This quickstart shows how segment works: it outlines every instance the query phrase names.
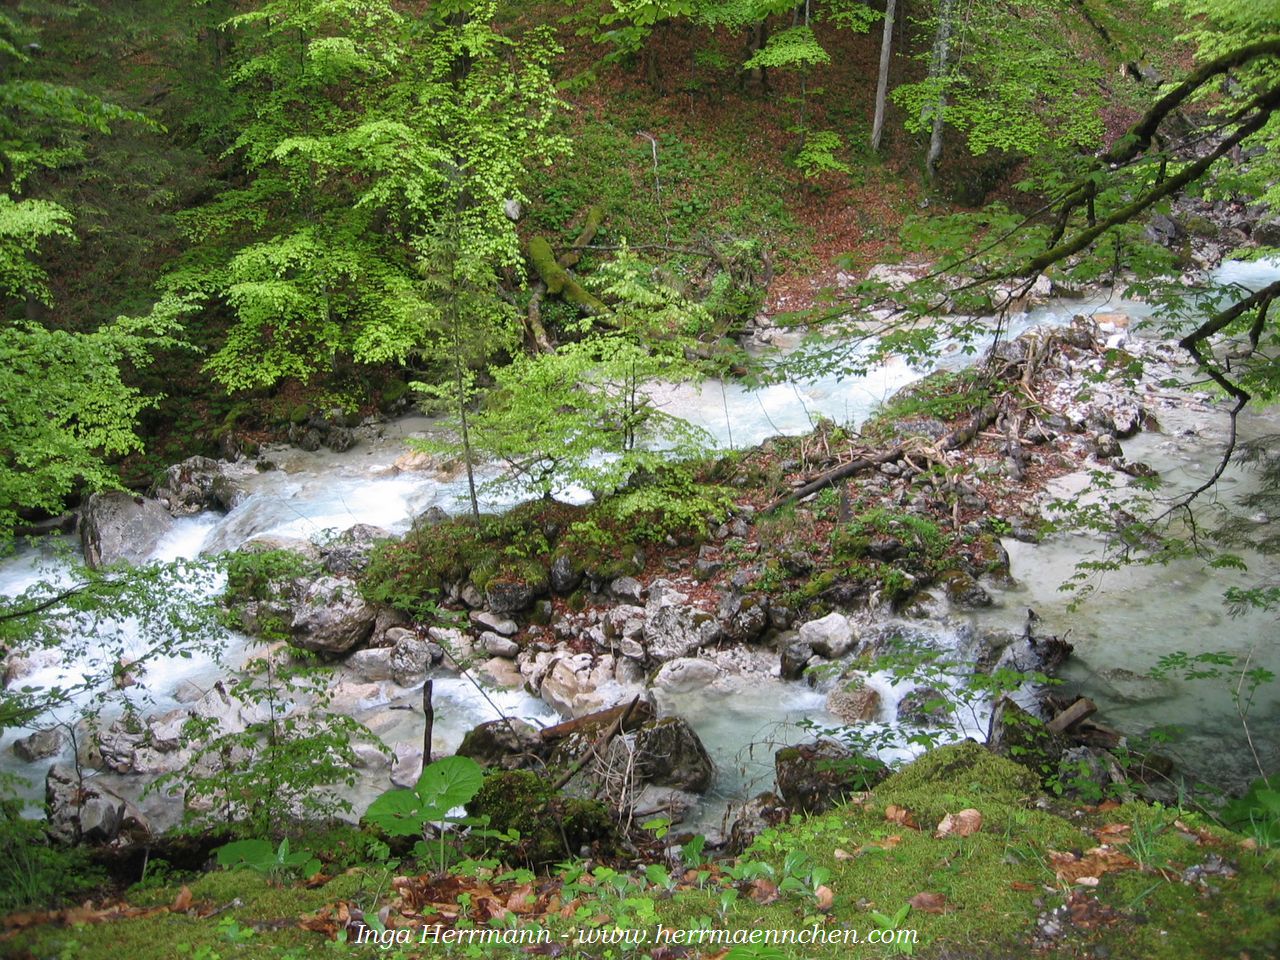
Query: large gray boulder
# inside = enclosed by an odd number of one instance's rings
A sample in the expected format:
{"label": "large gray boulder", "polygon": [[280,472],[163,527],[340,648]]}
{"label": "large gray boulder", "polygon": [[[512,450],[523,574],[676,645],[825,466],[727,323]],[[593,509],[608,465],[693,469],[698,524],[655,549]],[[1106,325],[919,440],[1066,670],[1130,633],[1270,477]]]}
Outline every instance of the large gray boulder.
{"label": "large gray boulder", "polygon": [[660,578],[650,584],[643,629],[644,642],[648,655],[657,662],[687,656],[701,646],[713,644],[719,639],[720,628],[715,616],[687,602],[687,595],[677,590],[674,583]]}
{"label": "large gray boulder", "polygon": [[372,551],[380,541],[391,539],[393,535],[389,530],[369,524],[357,524],[341,532],[333,541],[321,548],[322,564],[327,571],[336,575],[349,576],[361,573],[367,568]]}
{"label": "large gray boulder", "polygon": [[720,676],[720,668],[708,661],[695,658],[677,658],[666,663],[660,668],[653,681],[653,687],[673,693],[686,693],[708,686]]}
{"label": "large gray boulder", "polygon": [[372,632],[377,613],[376,608],[364,601],[354,583],[334,577],[323,577],[308,584],[303,591],[292,620],[290,642],[299,648],[327,654],[343,654],[368,640]]}
{"label": "large gray boulder", "polygon": [[55,755],[61,750],[64,738],[60,730],[55,727],[37,731],[26,737],[16,739],[12,745],[12,751],[20,759],[27,762],[33,762]]}
{"label": "large gray boulder", "polygon": [[798,632],[798,640],[802,643],[807,644],[814,652],[830,659],[836,659],[850,652],[858,642],[858,638],[849,619],[836,611],[824,617],[801,625]]}
{"label": "large gray boulder", "polygon": [[697,734],[685,719],[678,717],[667,717],[646,723],[633,733],[615,737],[606,753],[605,766],[616,770],[625,769],[628,761],[632,764],[636,783],[665,787],[701,794],[711,787],[715,777],[714,763]]}
{"label": "large gray boulder", "polygon": [[120,561],[136,563],[146,560],[170,528],[173,519],[165,506],[158,501],[141,497],[122,491],[108,491],[90,495],[81,509],[80,534],[86,564],[94,570]]}
{"label": "large gray boulder", "polygon": [[61,764],[54,764],[46,775],[45,792],[49,832],[55,839],[65,842],[106,843],[116,839],[123,827],[131,834],[145,834],[149,831],[144,819],[122,798],[92,778],[80,778],[73,769]]}
{"label": "large gray boulder", "polygon": [[544,768],[550,747],[533,726],[519,719],[499,719],[480,724],[466,733],[456,752],[458,756],[466,756],[485,766],[505,769]]}

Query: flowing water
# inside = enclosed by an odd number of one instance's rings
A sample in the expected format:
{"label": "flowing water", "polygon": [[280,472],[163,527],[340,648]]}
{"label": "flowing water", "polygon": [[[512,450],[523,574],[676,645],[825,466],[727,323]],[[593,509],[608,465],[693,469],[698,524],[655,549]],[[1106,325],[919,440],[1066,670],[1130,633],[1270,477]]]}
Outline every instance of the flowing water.
{"label": "flowing water", "polygon": [[[1191,562],[1164,568],[1129,569],[1108,578],[1095,598],[1079,611],[1068,611],[1058,587],[1090,542],[1065,537],[1035,547],[1009,542],[1017,588],[997,594],[998,607],[979,618],[986,625],[1020,628],[1029,605],[1058,633],[1069,631],[1078,658],[1068,669],[1069,679],[1100,702],[1109,721],[1122,729],[1142,731],[1157,724],[1180,722],[1188,726],[1187,759],[1222,772],[1222,752],[1238,742],[1240,727],[1228,691],[1152,680],[1143,675],[1162,653],[1180,650],[1254,650],[1257,663],[1279,672],[1273,618],[1259,614],[1229,620],[1219,597],[1224,586],[1277,568],[1260,557],[1248,576],[1216,572],[1210,577]],[[317,539],[362,522],[403,533],[413,517],[434,506],[454,514],[465,508],[465,478],[445,480],[393,468],[407,438],[438,429],[428,418],[409,417],[387,425],[342,455],[280,447],[264,451],[277,469],[244,476],[245,499],[227,515],[209,513],[177,520],[154,556],[168,560],[233,549],[252,538],[270,535]],[[721,447],[752,445],[771,435],[805,433],[819,415],[844,423],[860,423],[898,389],[928,372],[893,361],[864,377],[832,377],[804,384],[782,384],[755,391],[716,382],[665,388],[655,397],[665,410],[704,427]],[[770,786],[772,749],[762,744],[797,741],[807,735],[797,721],[833,726],[822,695],[804,684],[757,678],[734,689],[665,697],[661,707],[689,718],[718,762],[720,774],[708,808]],[[547,724],[555,718],[545,703],[518,691],[480,692],[464,679],[442,674],[434,678],[437,715],[434,750],[452,751],[467,728],[504,713]],[[1196,421],[1197,435],[1150,434],[1125,442],[1126,452],[1188,482],[1208,469],[1222,426]],[[390,744],[420,742],[422,726],[417,697],[384,684],[364,701],[365,715],[376,718],[375,732]],[[0,566],[0,594],[14,595],[41,577],[66,577],[51,540],[24,548]],[[212,661],[175,659],[151,664],[143,681],[159,709],[174,705],[174,690],[185,679],[208,687],[220,672]],[[1141,315],[1142,306],[1096,300],[1050,304],[1019,318],[1015,330],[1066,323],[1077,312],[1118,309]],[[51,760],[29,765],[16,760],[9,745],[27,731],[7,730],[0,741],[0,767],[31,779],[34,801]],[[907,689],[878,674],[868,680],[883,696],[882,716],[892,718],[897,701]],[[40,685],[76,674],[77,664],[48,662],[24,682]],[[1270,689],[1253,706],[1256,729],[1275,728],[1277,699]],[[1229,278],[1256,285],[1277,274],[1277,265],[1230,267]],[[939,626],[935,640],[945,646],[962,644],[963,623]],[[385,773],[364,779],[357,797],[367,799],[386,787]],[[484,508],[498,511],[510,505],[510,498],[486,495]],[[977,714],[965,726],[965,732],[981,736],[986,715]],[[229,639],[232,663],[247,641],[233,634]],[[1224,487],[1243,488],[1250,478],[1232,473]],[[1271,424],[1264,417],[1248,427],[1258,431]],[[957,351],[948,365],[967,362]]]}

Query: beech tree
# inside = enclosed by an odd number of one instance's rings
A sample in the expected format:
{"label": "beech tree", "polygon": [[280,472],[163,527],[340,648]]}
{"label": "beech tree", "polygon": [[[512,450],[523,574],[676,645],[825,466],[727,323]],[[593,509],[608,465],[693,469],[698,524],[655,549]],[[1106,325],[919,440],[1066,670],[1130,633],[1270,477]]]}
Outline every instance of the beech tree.
{"label": "beech tree", "polygon": [[232,315],[223,343],[208,361],[207,370],[227,389],[267,387],[287,378],[305,379],[340,362],[402,361],[426,347],[432,336],[417,267],[425,237],[447,216],[462,246],[494,270],[517,263],[520,251],[512,223],[503,215],[503,202],[520,198],[528,166],[565,148],[547,129],[557,105],[548,64],[556,48],[547,31],[536,30],[515,41],[491,26],[492,6],[480,3],[464,18],[408,17],[387,1],[269,0],[256,9],[230,18],[223,28],[236,33],[236,61],[229,74],[237,106],[230,123],[240,131],[228,154],[243,169],[243,181],[185,217],[194,248],[167,278],[160,312],[198,307],[207,313]]}

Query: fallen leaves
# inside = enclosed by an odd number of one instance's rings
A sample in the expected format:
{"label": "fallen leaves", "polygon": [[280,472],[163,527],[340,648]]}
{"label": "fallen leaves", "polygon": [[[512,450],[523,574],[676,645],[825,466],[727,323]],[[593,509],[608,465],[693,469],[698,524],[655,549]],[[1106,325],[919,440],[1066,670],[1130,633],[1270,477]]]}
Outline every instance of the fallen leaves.
{"label": "fallen leaves", "polygon": [[751,883],[747,896],[754,902],[762,905],[772,903],[779,899],[780,894],[777,885],[772,881],[763,877],[757,877]]}
{"label": "fallen leaves", "polygon": [[966,837],[978,832],[982,825],[982,815],[978,810],[970,808],[955,814],[946,814],[934,833],[934,838],[959,837]]}
{"label": "fallen leaves", "polygon": [[217,911],[209,904],[195,905],[189,887],[183,886],[172,904],[150,907],[134,907],[122,901],[106,901],[99,905],[87,900],[82,904],[58,910],[19,912],[0,917],[0,939],[6,939],[21,930],[36,926],[49,925],[75,926],[97,924],[148,917],[166,913],[193,913],[199,917],[208,917]]}
{"label": "fallen leaves", "polygon": [[948,904],[946,897],[942,894],[928,891],[918,893],[908,900],[913,910],[933,914],[945,914]]}
{"label": "fallen leaves", "polygon": [[884,814],[886,821],[897,824],[915,830],[920,829],[918,825],[908,810],[902,807],[890,803],[886,808]]}
{"label": "fallen leaves", "polygon": [[1102,846],[1089,850],[1083,856],[1072,852],[1049,851],[1049,858],[1059,882],[1089,886],[1096,886],[1099,878],[1109,872],[1139,869],[1138,864],[1132,859],[1118,850],[1107,846]]}

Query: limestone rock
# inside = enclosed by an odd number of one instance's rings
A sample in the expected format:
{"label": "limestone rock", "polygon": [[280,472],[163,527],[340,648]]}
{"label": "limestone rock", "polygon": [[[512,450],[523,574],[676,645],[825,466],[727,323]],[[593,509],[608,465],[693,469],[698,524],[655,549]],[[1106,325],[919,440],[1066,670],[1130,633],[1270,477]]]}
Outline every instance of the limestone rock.
{"label": "limestone rock", "polygon": [[686,693],[709,685],[715,681],[721,672],[713,663],[695,658],[679,658],[664,663],[653,680],[653,687],[673,693]]}
{"label": "limestone rock", "polygon": [[517,633],[519,628],[516,622],[488,611],[472,611],[469,616],[472,623],[483,630],[489,631],[505,637],[510,637]]}
{"label": "limestone rock", "polygon": [[343,576],[353,576],[362,573],[368,566],[370,555],[379,542],[391,539],[393,535],[383,528],[367,524],[357,524],[341,532],[333,541],[321,549],[322,563],[325,569],[333,574]]}
{"label": "limestone rock", "polygon": [[28,736],[15,740],[12,745],[13,753],[20,759],[27,762],[33,762],[55,755],[61,750],[63,742],[62,733],[56,728],[37,731]]}
{"label": "limestone rock", "polygon": [[685,719],[677,717],[668,717],[644,723],[637,731],[613,738],[606,753],[605,766],[621,770],[630,762],[637,782],[674,788],[700,794],[711,787],[715,777],[715,766],[700,739]]}
{"label": "limestone rock", "polygon": [[481,648],[494,657],[502,657],[510,659],[516,657],[520,650],[519,644],[514,640],[491,631],[486,631],[480,635],[479,641]]}
{"label": "limestone rock", "polygon": [[357,650],[345,660],[345,666],[361,679],[372,682],[395,678],[392,663],[393,650],[385,647]]}
{"label": "limestone rock", "polygon": [[504,769],[541,768],[549,750],[538,731],[528,723],[515,719],[483,722],[466,733],[456,755],[470,757],[485,766]]}
{"label": "limestone rock", "polygon": [[711,614],[687,603],[688,596],[678,591],[670,581],[659,579],[651,583],[645,608],[644,641],[648,655],[655,660],[663,661],[686,656],[701,646],[714,643],[719,636],[719,625]]}
{"label": "limestone rock", "polygon": [[92,494],[81,509],[80,534],[86,565],[95,569],[120,561],[138,563],[148,558],[172,525],[172,516],[160,501],[138,497],[123,491],[107,491]]}
{"label": "limestone rock", "polygon": [[323,577],[306,586],[292,618],[290,643],[301,648],[328,654],[342,654],[363,643],[371,636],[377,610],[363,600],[354,583],[333,577]]}
{"label": "limestone rock", "polygon": [[856,644],[858,639],[848,618],[836,611],[818,620],[808,622],[800,626],[797,640],[808,645],[814,652],[830,659],[837,659],[850,652]]}
{"label": "limestone rock", "polygon": [[80,779],[74,770],[61,764],[55,764],[49,770],[44,784],[49,831],[52,836],[64,842],[106,843],[116,838],[124,821],[126,803],[122,798],[92,778]]}
{"label": "limestone rock", "polygon": [[879,710],[881,697],[879,692],[873,688],[863,685],[849,689],[837,688],[828,694],[826,705],[828,711],[844,723],[853,724],[875,720]]}

